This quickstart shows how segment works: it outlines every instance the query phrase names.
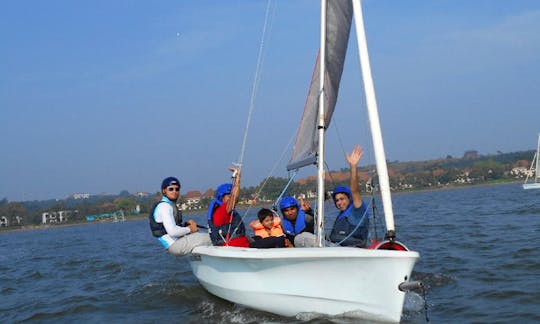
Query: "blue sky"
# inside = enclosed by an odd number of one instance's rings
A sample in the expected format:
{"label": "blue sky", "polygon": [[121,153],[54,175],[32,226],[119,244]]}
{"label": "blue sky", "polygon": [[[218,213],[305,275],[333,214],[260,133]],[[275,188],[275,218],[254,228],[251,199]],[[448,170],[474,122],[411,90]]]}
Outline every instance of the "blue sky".
{"label": "blue sky", "polygon": [[[1,118],[0,197],[12,201],[60,198],[76,192],[107,193],[157,191],[162,177],[177,175],[183,183],[182,191],[211,189],[229,178],[227,167],[239,159],[250,101],[267,2],[255,0],[219,1],[24,1],[4,0],[0,14],[0,103]],[[540,1],[474,0],[364,0],[364,17],[386,151],[388,160],[410,161],[462,155],[466,150],[475,149],[484,154],[534,149],[540,127]],[[272,24],[268,27],[260,84],[253,111],[244,160],[243,185],[255,185],[269,175],[284,176],[290,150],[285,149],[297,131],[318,47],[319,1],[279,0],[271,2]],[[364,145],[366,154],[361,164],[374,163],[355,43],[351,41],[334,121],[328,132],[328,163],[331,170],[347,167],[342,153],[357,143]],[[306,170],[305,175],[314,174],[314,170]]]}

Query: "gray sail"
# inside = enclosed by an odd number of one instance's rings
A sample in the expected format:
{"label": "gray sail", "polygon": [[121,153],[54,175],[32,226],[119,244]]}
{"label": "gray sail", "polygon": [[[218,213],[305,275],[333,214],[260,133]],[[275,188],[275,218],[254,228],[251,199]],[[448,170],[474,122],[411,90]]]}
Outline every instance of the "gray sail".
{"label": "gray sail", "polygon": [[[328,128],[337,100],[338,92],[346,54],[351,26],[352,14],[353,11],[351,1],[347,0],[333,0],[327,2],[326,21],[326,53],[325,62],[326,68],[324,85],[325,101],[325,127]],[[296,140],[291,159],[287,167],[288,170],[294,170],[316,162],[316,158],[318,145],[317,126],[319,89],[319,68],[319,61],[320,57],[317,57],[314,72],[308,93],[300,126],[297,132]]]}

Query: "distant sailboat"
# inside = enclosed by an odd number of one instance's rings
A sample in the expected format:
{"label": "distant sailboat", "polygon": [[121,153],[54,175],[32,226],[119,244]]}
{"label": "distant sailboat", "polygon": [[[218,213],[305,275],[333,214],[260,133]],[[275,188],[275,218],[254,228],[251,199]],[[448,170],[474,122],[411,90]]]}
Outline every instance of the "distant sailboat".
{"label": "distant sailboat", "polygon": [[[523,189],[540,189],[540,135],[539,133],[537,148],[536,152],[531,162],[531,166],[528,173],[525,181],[523,184]],[[534,181],[533,182],[529,182],[529,178],[534,179]],[[534,176],[530,176],[533,174],[534,172]]]}
{"label": "distant sailboat", "polygon": [[[400,322],[406,291],[416,285],[410,282],[412,269],[419,258],[418,252],[408,250],[405,246],[396,241],[388,175],[366,44],[360,1],[322,1],[321,3],[321,47],[316,66],[319,73],[315,73],[308,96],[289,169],[293,170],[316,163],[318,167],[318,187],[317,230],[319,246],[311,248],[262,249],[221,246],[200,246],[195,248],[190,256],[190,263],[194,274],[204,288],[216,296],[249,307],[285,316],[294,316],[307,313],[356,317],[373,321]],[[387,240],[369,248],[329,246],[323,242],[324,192],[324,134],[330,121],[336,102],[353,16],[355,22],[368,109],[385,217]],[[401,249],[388,248],[397,244]]]}

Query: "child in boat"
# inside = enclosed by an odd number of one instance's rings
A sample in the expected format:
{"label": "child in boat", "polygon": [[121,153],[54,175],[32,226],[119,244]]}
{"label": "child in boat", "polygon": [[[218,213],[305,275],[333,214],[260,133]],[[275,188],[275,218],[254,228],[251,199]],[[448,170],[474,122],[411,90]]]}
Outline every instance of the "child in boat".
{"label": "child in boat", "polygon": [[289,247],[293,247],[286,237],[281,224],[281,218],[275,215],[273,211],[263,207],[257,214],[258,220],[253,221],[248,225],[253,229],[254,233],[253,242],[251,242],[250,247],[255,248],[268,248]]}

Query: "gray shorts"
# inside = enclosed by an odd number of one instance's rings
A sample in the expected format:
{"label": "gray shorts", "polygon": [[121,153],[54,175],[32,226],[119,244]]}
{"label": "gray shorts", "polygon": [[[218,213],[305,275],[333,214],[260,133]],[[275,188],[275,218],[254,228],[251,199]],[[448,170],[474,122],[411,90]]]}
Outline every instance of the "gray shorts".
{"label": "gray shorts", "polygon": [[208,246],[212,245],[209,234],[207,233],[202,233],[197,232],[188,234],[180,238],[173,243],[168,249],[169,253],[175,256],[182,256],[191,253],[194,247],[201,246]]}
{"label": "gray shorts", "polygon": [[317,246],[316,239],[316,235],[312,233],[306,232],[299,233],[301,234],[296,235],[294,239],[294,243],[295,247],[315,247]]}

